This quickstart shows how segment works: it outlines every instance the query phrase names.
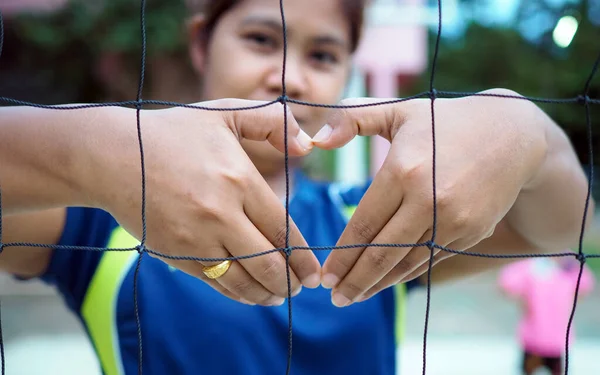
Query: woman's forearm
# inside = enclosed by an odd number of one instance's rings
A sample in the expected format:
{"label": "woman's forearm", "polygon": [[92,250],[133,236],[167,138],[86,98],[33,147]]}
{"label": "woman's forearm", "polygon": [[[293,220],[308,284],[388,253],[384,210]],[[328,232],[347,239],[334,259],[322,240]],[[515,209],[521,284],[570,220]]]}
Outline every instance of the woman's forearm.
{"label": "woman's forearm", "polygon": [[[537,174],[521,192],[512,208],[508,213],[506,218],[508,225],[528,242],[542,251],[557,251],[569,247],[577,246],[582,226],[586,199],[588,192],[588,181],[571,144],[565,133],[546,114],[539,110],[538,115],[539,121],[543,121],[546,131],[548,150],[546,157]],[[586,219],[586,228],[593,219],[595,204],[590,196]]]}
{"label": "woman's forearm", "polygon": [[116,114],[129,110],[120,108],[100,108],[65,110],[44,109],[25,107],[0,107],[0,187],[2,191],[2,203],[3,213],[7,214],[72,205],[90,205],[96,197],[93,181],[100,184],[104,181],[103,168],[99,168],[98,161],[107,156],[116,154],[118,143],[107,139],[107,134],[111,134],[112,119]]}

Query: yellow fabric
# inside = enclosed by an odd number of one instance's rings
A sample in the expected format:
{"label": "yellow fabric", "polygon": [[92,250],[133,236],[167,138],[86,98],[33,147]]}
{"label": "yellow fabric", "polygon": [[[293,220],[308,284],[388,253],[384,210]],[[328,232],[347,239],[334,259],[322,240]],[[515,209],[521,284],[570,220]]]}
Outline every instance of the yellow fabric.
{"label": "yellow fabric", "polygon": [[[395,323],[395,339],[396,345],[400,344],[403,340],[405,331],[405,327],[406,321],[405,322],[406,291],[406,284],[398,284],[393,287],[394,289],[394,297],[396,314]],[[344,214],[348,221],[356,210],[357,206],[344,206]]]}
{"label": "yellow fabric", "polygon": [[396,306],[395,331],[395,338],[396,346],[403,342],[405,334],[406,318],[406,285],[403,283],[394,285],[394,298]]}
{"label": "yellow fabric", "polygon": [[[118,295],[124,278],[138,253],[134,251],[110,251],[103,253],[102,257],[86,293],[82,306],[81,312],[99,357],[101,365],[106,375],[123,375],[116,321],[116,310]],[[117,227],[112,233],[107,248],[132,248],[139,245],[139,241],[130,235],[121,227]]]}

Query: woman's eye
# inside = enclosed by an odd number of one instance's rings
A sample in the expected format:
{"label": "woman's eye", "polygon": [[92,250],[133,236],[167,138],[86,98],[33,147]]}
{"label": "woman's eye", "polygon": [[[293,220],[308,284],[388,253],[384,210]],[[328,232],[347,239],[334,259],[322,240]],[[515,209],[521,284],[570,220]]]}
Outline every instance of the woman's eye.
{"label": "woman's eye", "polygon": [[274,46],[275,42],[274,42],[273,38],[261,33],[250,33],[252,34],[248,34],[245,38],[250,41],[258,45],[265,46]]}
{"label": "woman's eye", "polygon": [[333,64],[337,63],[338,60],[337,60],[336,56],[330,53],[321,51],[316,52],[312,53],[312,58],[316,60],[318,63],[329,64]]}

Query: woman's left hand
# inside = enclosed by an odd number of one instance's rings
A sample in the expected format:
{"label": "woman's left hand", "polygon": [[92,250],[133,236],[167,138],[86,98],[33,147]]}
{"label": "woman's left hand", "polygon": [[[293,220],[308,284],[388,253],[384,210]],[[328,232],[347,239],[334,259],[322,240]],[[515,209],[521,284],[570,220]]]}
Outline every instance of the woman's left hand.
{"label": "woman's left hand", "polygon": [[[421,99],[369,107],[335,110],[328,123],[313,140],[317,147],[331,149],[343,146],[357,135],[381,135],[391,142],[391,148],[384,162],[337,243],[338,246],[357,244],[424,244],[433,239],[435,244],[457,250],[466,250],[493,234],[495,227],[507,214],[519,196],[533,180],[546,155],[545,123],[539,119],[546,115],[529,101],[520,99],[472,96],[463,98],[435,100],[435,178],[436,191],[434,212],[432,125],[431,99]],[[338,307],[364,300],[392,285],[414,278],[427,271],[431,251],[424,245],[417,247],[379,247],[371,246],[333,251],[322,267],[322,286],[332,289],[332,301]],[[343,101],[343,106],[385,101],[378,99],[353,99]],[[434,263],[453,254],[434,248]],[[491,90],[486,93],[518,95],[507,90]]]}

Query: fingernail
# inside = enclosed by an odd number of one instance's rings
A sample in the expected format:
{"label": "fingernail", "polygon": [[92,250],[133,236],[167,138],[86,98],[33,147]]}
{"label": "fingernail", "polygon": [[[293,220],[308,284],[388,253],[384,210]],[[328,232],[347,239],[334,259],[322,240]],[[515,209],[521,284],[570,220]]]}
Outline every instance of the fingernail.
{"label": "fingernail", "polygon": [[278,306],[282,305],[285,301],[285,299],[281,297],[273,296],[265,303],[269,306]]}
{"label": "fingernail", "polygon": [[325,124],[313,138],[313,142],[325,142],[330,136],[333,130],[333,129],[329,124]]}
{"label": "fingernail", "polygon": [[302,286],[300,286],[300,287],[296,289],[296,290],[292,292],[292,297],[294,297],[298,295],[301,291],[302,290]]}
{"label": "fingernail", "polygon": [[320,275],[319,273],[315,273],[308,276],[302,280],[302,284],[308,288],[312,289],[317,288],[320,284]]}
{"label": "fingernail", "polygon": [[332,274],[326,274],[325,276],[324,274],[321,284],[324,288],[329,289],[333,288],[334,287],[338,284],[339,280],[339,279],[336,275]]}
{"label": "fingernail", "polygon": [[313,145],[313,140],[304,131],[300,130],[300,131],[296,138],[301,146],[304,150],[308,150],[312,149]]}
{"label": "fingernail", "polygon": [[256,304],[249,301],[243,298],[240,298],[240,302],[244,303],[245,304],[253,306],[256,305]]}
{"label": "fingernail", "polygon": [[337,307],[344,307],[350,304],[351,301],[350,300],[340,293],[334,293],[332,297],[332,303]]}

